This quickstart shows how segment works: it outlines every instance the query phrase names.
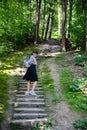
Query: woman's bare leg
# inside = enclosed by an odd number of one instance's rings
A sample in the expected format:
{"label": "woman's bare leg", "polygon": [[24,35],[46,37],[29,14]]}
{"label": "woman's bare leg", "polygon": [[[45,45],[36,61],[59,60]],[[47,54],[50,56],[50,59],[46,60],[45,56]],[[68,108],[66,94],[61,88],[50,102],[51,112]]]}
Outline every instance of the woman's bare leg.
{"label": "woman's bare leg", "polygon": [[37,85],[37,81],[36,80],[33,84],[32,89],[32,91],[34,91]]}
{"label": "woman's bare leg", "polygon": [[30,83],[32,82],[28,81],[27,82],[27,90],[29,93],[30,89]]}

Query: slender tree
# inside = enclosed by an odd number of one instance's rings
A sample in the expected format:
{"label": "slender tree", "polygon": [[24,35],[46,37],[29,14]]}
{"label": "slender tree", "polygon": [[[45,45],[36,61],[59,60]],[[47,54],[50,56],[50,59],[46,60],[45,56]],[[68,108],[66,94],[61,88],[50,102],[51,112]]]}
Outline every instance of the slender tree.
{"label": "slender tree", "polygon": [[86,1],[86,45],[85,52],[87,56],[87,0]]}
{"label": "slender tree", "polygon": [[61,50],[63,51],[67,50],[65,49],[65,45],[66,31],[66,16],[67,4],[67,0],[63,0],[62,3],[62,39],[61,46]]}
{"label": "slender tree", "polygon": [[42,0],[36,0],[36,22],[35,35],[35,39],[34,44],[37,44],[38,42],[39,29],[40,18],[40,14],[41,4]]}
{"label": "slender tree", "polygon": [[60,5],[58,3],[58,34],[60,37],[61,33],[61,14],[60,9]]}
{"label": "slender tree", "polygon": [[50,23],[49,30],[49,34],[48,38],[51,39],[52,31],[54,18],[54,0],[52,0],[51,5],[50,3],[51,8],[51,12]]}
{"label": "slender tree", "polygon": [[68,34],[68,38],[72,37],[70,35],[70,31],[72,27],[72,14],[73,4],[73,0],[69,0],[69,11],[70,9],[69,14],[69,21]]}
{"label": "slender tree", "polygon": [[29,0],[29,4],[30,14],[30,23],[31,21],[32,16],[31,13],[31,3],[32,5],[31,0]]}
{"label": "slender tree", "polygon": [[50,12],[47,19],[47,22],[45,34],[45,38],[44,38],[46,41],[48,32],[50,20]]}
{"label": "slender tree", "polygon": [[[51,26],[52,22],[52,20],[50,25],[50,20],[51,19],[53,14],[52,15],[52,10],[53,6],[52,8],[53,4],[52,0],[48,2],[48,11],[47,22],[45,31],[45,35],[44,39],[46,40],[48,35],[49,29],[49,25],[50,27],[50,32],[49,36],[51,34],[52,28],[52,24]],[[55,0],[53,0],[53,1],[54,1]]]}
{"label": "slender tree", "polygon": [[44,36],[45,31],[44,33],[45,29],[45,21],[46,9],[46,0],[44,0],[43,7],[44,5],[43,10],[43,17],[42,30],[42,38],[43,40]]}

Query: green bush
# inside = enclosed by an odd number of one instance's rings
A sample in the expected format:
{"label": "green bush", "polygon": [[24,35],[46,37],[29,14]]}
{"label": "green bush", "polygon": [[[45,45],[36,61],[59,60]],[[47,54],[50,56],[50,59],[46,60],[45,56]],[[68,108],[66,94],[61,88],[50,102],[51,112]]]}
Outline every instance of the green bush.
{"label": "green bush", "polygon": [[70,85],[70,90],[74,92],[78,91],[82,91],[86,88],[87,84],[87,78],[79,78],[81,79],[77,79],[75,80],[73,85]]}
{"label": "green bush", "polygon": [[0,57],[4,57],[5,56],[14,50],[12,48],[12,43],[11,42],[7,42],[6,44],[6,42],[2,42],[0,45]]}
{"label": "green bush", "polygon": [[[78,105],[80,109],[87,111],[87,106],[86,102],[82,103],[79,103]],[[86,99],[87,101],[87,98]]]}
{"label": "green bush", "polygon": [[5,111],[8,105],[7,101],[8,99],[8,95],[7,90],[8,92],[8,87],[7,83],[8,77],[6,74],[2,73],[1,75],[0,73],[0,123],[3,119],[5,114]]}
{"label": "green bush", "polygon": [[87,122],[84,120],[76,120],[73,124],[75,128],[78,128],[76,129],[80,128],[80,130],[87,130]]}
{"label": "green bush", "polygon": [[87,58],[84,54],[77,54],[74,56],[75,64],[75,65],[82,66],[84,66],[86,62]]}

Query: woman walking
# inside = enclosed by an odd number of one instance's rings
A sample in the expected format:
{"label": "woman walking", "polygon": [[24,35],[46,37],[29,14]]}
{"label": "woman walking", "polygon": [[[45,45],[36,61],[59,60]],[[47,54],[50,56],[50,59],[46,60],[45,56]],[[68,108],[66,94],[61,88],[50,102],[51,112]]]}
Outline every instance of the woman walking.
{"label": "woman walking", "polygon": [[[31,54],[30,58],[28,62],[30,65],[30,67],[28,67],[27,71],[23,77],[23,79],[27,80],[27,92],[26,90],[25,95],[29,95],[30,94],[34,96],[36,96],[37,95],[34,90],[35,90],[35,89],[37,85],[38,78],[36,69],[37,63],[36,57],[38,56],[38,52],[37,51],[33,51],[32,56]],[[30,85],[32,81],[33,83],[32,89],[30,92]]]}

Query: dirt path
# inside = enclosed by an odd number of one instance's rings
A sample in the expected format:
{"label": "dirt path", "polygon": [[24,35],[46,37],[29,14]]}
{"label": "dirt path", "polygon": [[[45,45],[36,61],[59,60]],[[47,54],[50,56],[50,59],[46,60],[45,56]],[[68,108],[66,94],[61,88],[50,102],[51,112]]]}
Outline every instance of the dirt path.
{"label": "dirt path", "polygon": [[50,60],[49,58],[47,64],[51,72],[50,73],[54,81],[58,94],[61,95],[62,99],[62,101],[59,101],[61,102],[55,104],[55,105],[50,104],[49,110],[50,112],[50,114],[53,119],[53,125],[51,130],[74,130],[73,123],[76,119],[80,118],[80,116],[72,110],[65,100],[64,99],[63,94],[62,96],[61,88],[59,82],[59,77],[60,69],[55,63],[55,58],[51,58]]}

